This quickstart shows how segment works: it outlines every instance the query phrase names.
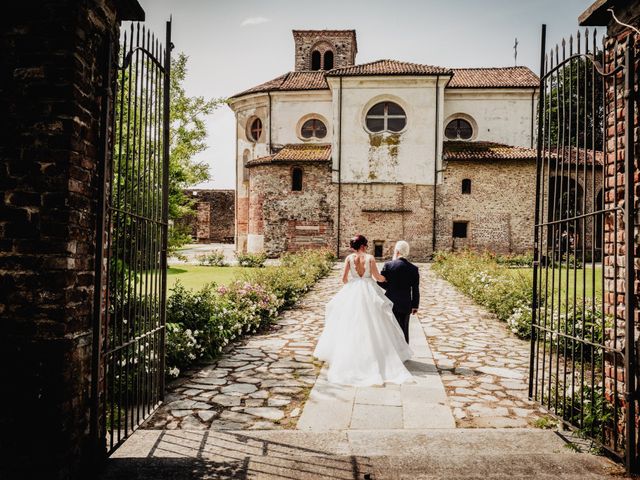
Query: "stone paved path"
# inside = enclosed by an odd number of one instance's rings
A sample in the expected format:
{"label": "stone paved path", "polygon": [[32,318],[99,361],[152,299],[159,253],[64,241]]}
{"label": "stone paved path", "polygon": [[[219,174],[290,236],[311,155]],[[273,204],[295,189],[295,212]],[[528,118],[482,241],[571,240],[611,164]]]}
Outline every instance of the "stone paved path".
{"label": "stone paved path", "polygon": [[404,363],[414,376],[414,382],[401,385],[387,384],[383,386],[363,387],[349,387],[327,383],[325,367],[312,390],[297,426],[299,430],[319,432],[335,430],[399,430],[455,428],[455,422],[442,381],[436,368],[432,354],[420,323],[413,320],[410,324],[410,344],[414,354],[411,360]]}
{"label": "stone paved path", "polygon": [[420,320],[424,328],[443,382],[447,392],[448,400],[459,427],[530,427],[534,421],[544,415],[544,411],[528,399],[529,342],[518,339],[507,328],[506,324],[459,292],[450,284],[437,276],[428,265],[421,265],[421,305]]}
{"label": "stone paved path", "polygon": [[[322,281],[293,310],[286,312],[270,332],[255,336],[229,349],[219,362],[202,367],[171,386],[165,405],[112,455],[100,480],[128,478],[142,480],[231,478],[282,479],[378,479],[473,480],[550,479],[576,480],[622,478],[621,467],[602,457],[570,452],[561,436],[552,431],[531,428],[531,422],[544,413],[526,398],[528,343],[516,339],[503,324],[438,277],[425,265],[421,265],[423,298],[419,321],[411,322],[411,338],[415,356],[408,364],[418,383],[414,385],[351,389],[329,385],[310,355],[323,325],[324,304],[339,288],[340,267]],[[311,395],[300,415],[312,385]]]}
{"label": "stone paved path", "polygon": [[324,322],[324,307],[326,302],[339,288],[340,265],[327,277],[319,281],[296,308],[283,313],[279,321],[266,333],[250,337],[228,349],[219,361],[194,370],[169,385],[164,404],[142,428],[153,429],[187,429],[191,430],[262,429],[293,428],[301,412],[301,408],[318,374],[319,368],[311,356]]}

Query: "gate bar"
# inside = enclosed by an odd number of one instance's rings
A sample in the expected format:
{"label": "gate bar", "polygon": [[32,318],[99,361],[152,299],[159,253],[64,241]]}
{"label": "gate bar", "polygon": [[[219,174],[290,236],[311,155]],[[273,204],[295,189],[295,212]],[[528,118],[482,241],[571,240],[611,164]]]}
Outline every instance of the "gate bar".
{"label": "gate bar", "polygon": [[624,97],[626,105],[625,118],[625,201],[624,205],[625,223],[625,380],[626,428],[626,449],[625,453],[626,469],[630,473],[636,469],[635,399],[635,328],[634,323],[635,303],[635,277],[634,273],[635,245],[634,239],[635,213],[634,183],[635,163],[633,143],[634,122],[635,118],[634,91],[634,76],[635,70],[633,49],[634,49],[633,35],[631,32],[627,37],[625,57],[625,80]]}
{"label": "gate bar", "polygon": [[543,134],[542,136],[543,120],[544,86],[546,39],[546,24],[542,24],[541,35],[540,78],[539,92],[538,111],[537,146],[536,171],[536,201],[534,217],[533,276],[532,282],[534,286],[533,290],[530,353],[529,384],[529,398],[533,397],[533,377],[535,354],[534,356],[536,341],[536,330],[535,326],[537,319],[538,302],[537,293],[537,283],[539,260],[539,228],[540,206],[541,170],[542,160],[541,155]]}
{"label": "gate bar", "polygon": [[[160,251],[161,285],[160,325],[165,327],[166,323],[167,255],[168,239],[168,202],[169,164],[170,147],[169,143],[170,137],[170,83],[171,61],[171,51],[173,47],[171,40],[171,26],[172,20],[170,19],[166,24],[165,64],[164,77],[164,95],[163,102],[164,106],[163,129],[163,181],[162,202],[163,206],[162,217],[163,222],[162,229],[163,230],[161,252]],[[164,401],[165,377],[166,328],[162,328],[160,336],[160,383],[159,388],[160,392],[160,400]]]}
{"label": "gate bar", "polygon": [[99,159],[103,162],[96,170],[98,174],[97,186],[98,190],[97,195],[95,251],[94,266],[94,287],[92,321],[92,329],[93,333],[92,342],[91,391],[90,422],[90,437],[96,447],[94,452],[96,456],[103,457],[106,444],[105,439],[101,434],[100,421],[100,383],[101,352],[103,340],[102,335],[102,306],[104,299],[104,279],[103,272],[105,231],[106,233],[107,201],[106,182],[109,174],[110,154],[109,127],[111,120],[112,83],[113,65],[113,44],[114,40],[110,34],[104,38],[106,43],[102,87],[100,138],[101,139]]}

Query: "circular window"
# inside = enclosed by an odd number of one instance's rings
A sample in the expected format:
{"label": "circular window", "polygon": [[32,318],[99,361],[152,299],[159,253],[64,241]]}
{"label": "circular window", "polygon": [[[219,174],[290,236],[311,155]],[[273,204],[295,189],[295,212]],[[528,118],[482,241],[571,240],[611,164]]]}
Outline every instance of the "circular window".
{"label": "circular window", "polygon": [[445,129],[445,135],[447,139],[454,140],[468,140],[472,137],[473,133],[473,129],[470,123],[466,120],[460,118],[452,120],[448,123]]}
{"label": "circular window", "polygon": [[250,122],[247,134],[250,139],[257,142],[262,134],[263,128],[262,122],[259,118],[255,118]]}
{"label": "circular window", "polygon": [[374,132],[380,132],[384,131],[397,132],[401,131],[406,125],[406,115],[403,109],[398,104],[391,102],[381,102],[376,104],[367,112],[366,119],[366,126],[369,131]]}
{"label": "circular window", "polygon": [[311,137],[319,138],[323,138],[327,135],[327,130],[325,124],[321,120],[313,118],[315,119],[310,119],[304,122],[301,129],[301,136],[304,138],[313,138]]}

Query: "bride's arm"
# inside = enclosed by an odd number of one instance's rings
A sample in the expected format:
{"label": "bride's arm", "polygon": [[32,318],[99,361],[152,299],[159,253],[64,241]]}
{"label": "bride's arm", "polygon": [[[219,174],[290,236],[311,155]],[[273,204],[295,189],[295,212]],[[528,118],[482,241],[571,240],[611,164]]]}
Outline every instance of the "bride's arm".
{"label": "bride's arm", "polygon": [[379,282],[386,282],[386,278],[382,275],[379,273],[377,265],[374,257],[370,257],[370,268],[371,274],[374,279]]}
{"label": "bride's arm", "polygon": [[349,264],[349,257],[348,255],[346,259],[345,259],[342,278],[342,283],[345,284],[348,282]]}

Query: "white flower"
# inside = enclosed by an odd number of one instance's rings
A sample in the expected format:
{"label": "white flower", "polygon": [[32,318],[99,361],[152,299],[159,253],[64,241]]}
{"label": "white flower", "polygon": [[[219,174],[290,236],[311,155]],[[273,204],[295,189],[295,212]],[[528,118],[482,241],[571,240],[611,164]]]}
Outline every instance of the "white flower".
{"label": "white flower", "polygon": [[192,353],[190,353],[189,352],[188,357],[190,360],[194,360],[196,359],[196,355]]}
{"label": "white flower", "polygon": [[176,367],[172,367],[174,368],[169,369],[169,375],[173,377],[178,377],[179,373],[180,375],[180,370]]}

